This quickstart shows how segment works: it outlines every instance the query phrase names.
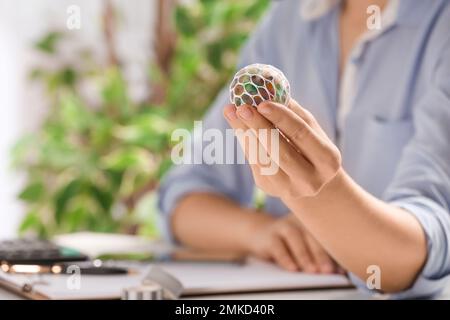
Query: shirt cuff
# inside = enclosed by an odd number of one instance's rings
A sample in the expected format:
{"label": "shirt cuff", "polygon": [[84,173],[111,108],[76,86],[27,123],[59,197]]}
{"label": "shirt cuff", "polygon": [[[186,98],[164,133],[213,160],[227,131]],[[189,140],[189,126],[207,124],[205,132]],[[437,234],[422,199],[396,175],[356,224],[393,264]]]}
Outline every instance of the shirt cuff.
{"label": "shirt cuff", "polygon": [[[397,293],[384,295],[391,299],[431,298],[440,294],[450,283],[450,266],[447,265],[445,258],[448,253],[448,240],[446,234],[450,231],[447,230],[448,224],[448,213],[442,208],[430,200],[421,198],[411,198],[411,199],[389,202],[393,205],[404,209],[416,217],[424,230],[427,242],[427,260],[422,270],[411,287],[403,291]],[[369,289],[366,285],[366,283],[353,274],[349,274],[350,279],[359,289],[372,294],[380,294],[378,291]]]}
{"label": "shirt cuff", "polygon": [[438,279],[432,279],[428,278],[422,274],[416,279],[412,287],[406,290],[397,293],[389,294],[384,294],[376,290],[370,289],[367,287],[366,283],[355,275],[350,272],[348,275],[351,282],[361,291],[369,296],[379,296],[385,299],[399,300],[404,299],[432,298],[439,295],[448,284],[450,279],[450,275],[448,275]]}

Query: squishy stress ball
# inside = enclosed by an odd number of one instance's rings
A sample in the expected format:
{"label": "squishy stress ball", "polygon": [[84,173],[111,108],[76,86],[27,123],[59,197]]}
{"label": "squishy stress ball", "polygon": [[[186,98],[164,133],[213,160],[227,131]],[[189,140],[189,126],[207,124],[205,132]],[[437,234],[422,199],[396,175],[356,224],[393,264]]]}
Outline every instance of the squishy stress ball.
{"label": "squishy stress ball", "polygon": [[230,99],[233,104],[238,107],[244,104],[250,105],[255,107],[264,101],[273,101],[284,105],[288,105],[290,98],[290,86],[288,81],[284,74],[278,69],[270,65],[262,64],[251,64],[238,71],[234,77],[230,86]]}

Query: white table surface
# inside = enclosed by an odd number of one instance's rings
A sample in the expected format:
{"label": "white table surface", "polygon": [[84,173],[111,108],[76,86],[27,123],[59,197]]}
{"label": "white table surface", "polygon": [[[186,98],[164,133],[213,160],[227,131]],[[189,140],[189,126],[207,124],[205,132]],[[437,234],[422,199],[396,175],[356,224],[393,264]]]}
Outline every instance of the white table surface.
{"label": "white table surface", "polygon": [[[200,297],[196,297],[195,299],[231,300],[275,300],[355,300],[386,299],[386,297],[380,296],[370,296],[356,289],[329,289],[325,290],[308,290],[290,291],[280,292],[256,293],[240,294],[220,295]],[[450,285],[443,293],[441,296],[434,298],[438,300],[450,300]]]}
{"label": "white table surface", "polygon": [[[219,300],[335,300],[333,299],[342,300],[358,300],[373,299],[374,297],[369,296],[355,289],[328,289],[326,290],[310,290],[290,291],[278,292],[256,293],[238,294],[216,295],[196,297],[189,297],[190,300],[202,300],[206,299]],[[0,300],[22,300],[23,298],[0,287]],[[437,299],[450,300],[450,287]]]}
{"label": "white table surface", "polygon": [[[296,291],[276,292],[258,293],[236,294],[218,295],[195,297],[189,297],[190,300],[202,300],[206,299],[221,300],[238,300],[242,299],[257,300],[300,300],[321,299],[325,300],[332,299],[368,299],[369,297],[362,294],[354,289],[340,289],[338,290],[333,289],[329,290],[314,290]],[[21,300],[21,297],[2,288],[0,288],[0,300]]]}
{"label": "white table surface", "polygon": [[[237,300],[241,299],[256,300],[312,300],[310,299],[325,300],[335,299],[350,300],[372,299],[380,297],[374,297],[352,288],[347,289],[305,290],[291,291],[252,293],[246,293],[219,295],[204,296],[198,297],[190,297],[187,299],[213,299],[224,300],[233,299]],[[110,247],[112,242],[115,246],[126,243],[129,246],[133,245],[138,248],[144,246],[147,251],[150,246],[154,252],[163,252],[169,248],[165,243],[158,241],[143,241],[131,236],[103,234],[83,233],[62,237],[58,240],[62,241],[61,245],[76,248],[81,251],[86,251],[84,247],[79,248],[75,245],[80,245],[80,243],[86,242],[88,247],[104,248],[105,242]],[[23,298],[0,287],[0,300],[17,300]],[[443,299],[450,300],[450,285],[438,299]]]}
{"label": "white table surface", "polygon": [[306,290],[292,291],[276,292],[256,293],[238,294],[218,295],[199,297],[192,298],[196,300],[208,299],[217,300],[246,300],[244,299],[253,300],[331,300],[335,299],[344,300],[352,300],[371,299],[371,297],[363,294],[359,291],[355,289],[329,289],[325,290]]}

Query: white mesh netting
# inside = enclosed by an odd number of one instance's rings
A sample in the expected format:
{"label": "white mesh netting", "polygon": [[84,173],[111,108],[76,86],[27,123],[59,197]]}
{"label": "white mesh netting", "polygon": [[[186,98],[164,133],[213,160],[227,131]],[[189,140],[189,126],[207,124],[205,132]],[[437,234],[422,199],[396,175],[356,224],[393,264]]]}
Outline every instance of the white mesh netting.
{"label": "white mesh netting", "polygon": [[244,104],[251,105],[255,107],[264,101],[272,101],[286,105],[289,103],[290,97],[290,86],[288,80],[280,70],[270,65],[262,64],[253,64],[245,67],[237,72],[230,86],[230,97],[231,103],[235,104],[238,107]]}

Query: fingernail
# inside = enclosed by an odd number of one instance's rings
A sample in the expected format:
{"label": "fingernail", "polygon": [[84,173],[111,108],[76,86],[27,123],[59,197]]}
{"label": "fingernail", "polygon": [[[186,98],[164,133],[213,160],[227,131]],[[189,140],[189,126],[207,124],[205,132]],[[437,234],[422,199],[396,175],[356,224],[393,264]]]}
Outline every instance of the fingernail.
{"label": "fingernail", "polygon": [[226,110],[226,115],[229,120],[236,120],[238,119],[236,113],[235,109],[233,109],[235,108],[231,109],[227,111]]}
{"label": "fingernail", "polygon": [[252,110],[249,108],[252,108],[247,106],[243,106],[238,109],[238,115],[245,120],[250,120],[252,118],[253,114]]}
{"label": "fingernail", "polygon": [[257,106],[258,110],[261,114],[267,115],[270,114],[271,110],[271,108],[267,103],[263,103]]}

